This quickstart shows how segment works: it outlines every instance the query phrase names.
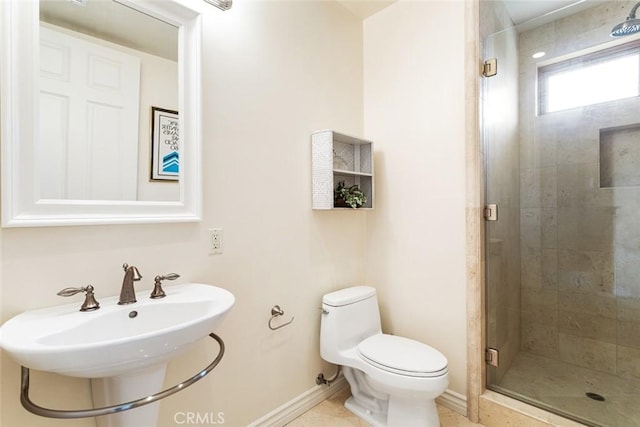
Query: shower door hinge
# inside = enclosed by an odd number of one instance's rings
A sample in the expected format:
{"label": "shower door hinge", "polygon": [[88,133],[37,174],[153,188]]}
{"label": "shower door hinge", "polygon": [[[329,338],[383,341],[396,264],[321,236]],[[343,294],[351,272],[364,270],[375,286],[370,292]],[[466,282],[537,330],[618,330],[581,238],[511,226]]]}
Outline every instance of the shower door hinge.
{"label": "shower door hinge", "polygon": [[485,362],[491,366],[496,367],[500,366],[499,365],[499,352],[497,349],[491,348],[487,348],[485,352]]}
{"label": "shower door hinge", "polygon": [[497,204],[488,204],[484,207],[484,211],[483,213],[485,220],[490,221],[497,221],[498,219],[498,208]]}
{"label": "shower door hinge", "polygon": [[487,60],[483,63],[482,72],[483,76],[486,77],[491,77],[496,75],[497,73],[497,58],[492,58]]}

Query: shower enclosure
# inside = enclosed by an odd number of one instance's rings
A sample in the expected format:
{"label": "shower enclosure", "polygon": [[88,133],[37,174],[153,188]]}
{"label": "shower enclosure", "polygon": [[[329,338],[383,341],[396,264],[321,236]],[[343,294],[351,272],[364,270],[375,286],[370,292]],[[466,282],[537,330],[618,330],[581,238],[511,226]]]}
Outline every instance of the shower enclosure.
{"label": "shower enclosure", "polygon": [[480,1],[480,32],[484,59],[497,58],[497,75],[483,78],[481,91],[482,133],[486,163],[486,204],[497,204],[497,220],[486,220],[487,309],[487,346],[498,354],[496,366],[487,365],[487,388],[586,424],[596,426],[640,426],[640,34],[612,38],[611,31],[634,11],[637,1],[583,1],[534,19],[514,23],[512,5],[509,1]]}

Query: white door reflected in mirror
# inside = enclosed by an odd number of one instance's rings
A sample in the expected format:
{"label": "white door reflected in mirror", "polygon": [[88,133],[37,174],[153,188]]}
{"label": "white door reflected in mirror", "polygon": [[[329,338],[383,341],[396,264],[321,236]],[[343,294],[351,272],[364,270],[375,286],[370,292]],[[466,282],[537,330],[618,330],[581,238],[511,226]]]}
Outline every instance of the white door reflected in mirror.
{"label": "white door reflected in mirror", "polygon": [[[3,88],[1,112],[2,132],[2,223],[3,227],[195,221],[200,219],[200,60],[201,15],[187,2],[172,0],[145,1],[133,0],[88,0],[85,6],[53,0],[34,2],[8,0],[0,3],[7,24],[3,26],[0,64]],[[172,167],[179,175],[165,180],[152,179],[152,112],[156,108],[177,112],[178,143],[172,159]]]}
{"label": "white door reflected in mirror", "polygon": [[137,198],[138,146],[140,75],[140,60],[135,56],[96,44],[51,28],[40,26],[40,74],[39,81],[40,135],[41,143],[36,153],[40,165],[40,192],[43,199],[133,200]]}
{"label": "white door reflected in mirror", "polygon": [[39,79],[40,145],[35,154],[41,165],[40,172],[40,195],[44,199],[93,200],[125,200],[176,201],[180,199],[178,180],[157,182],[152,180],[153,137],[150,131],[152,118],[150,111],[154,108],[178,110],[178,28],[116,2],[100,0],[88,0],[82,4],[65,1],[40,0],[40,74]]}

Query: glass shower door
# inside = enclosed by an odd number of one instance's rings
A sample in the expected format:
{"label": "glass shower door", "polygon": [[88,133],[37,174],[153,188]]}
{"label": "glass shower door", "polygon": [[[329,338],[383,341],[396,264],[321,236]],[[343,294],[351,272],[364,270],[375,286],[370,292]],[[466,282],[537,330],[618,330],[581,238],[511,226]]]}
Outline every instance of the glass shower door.
{"label": "glass shower door", "polygon": [[497,59],[497,75],[483,78],[482,118],[484,146],[486,165],[486,203],[496,205],[497,220],[487,220],[486,225],[487,301],[487,346],[499,352],[499,366],[487,366],[487,376],[490,385],[499,383],[519,350],[520,342],[520,238],[519,234],[520,208],[519,182],[518,91],[517,34],[514,27],[489,35],[484,41],[485,59]]}
{"label": "glass shower door", "polygon": [[[582,2],[579,9],[564,9],[561,16],[546,16],[517,27],[496,25],[495,17],[501,15],[501,2],[481,1],[481,29],[485,59],[497,57],[498,75],[484,78],[481,97],[483,143],[486,161],[486,201],[497,205],[498,221],[486,221],[486,291],[487,345],[499,351],[499,366],[487,366],[487,387],[591,426],[640,426],[640,241],[640,97],[632,86],[617,99],[610,99],[612,89],[603,90],[609,98],[598,100],[594,92],[625,80],[619,72],[630,72],[632,84],[640,82],[640,68],[621,69],[619,64],[603,74],[594,70],[614,57],[640,66],[640,42],[632,38],[612,40],[608,32],[625,17],[636,1]],[[583,102],[579,93],[564,90],[582,75],[589,74],[589,80],[577,87],[590,92]],[[564,74],[566,84],[555,92],[547,77]],[[553,96],[572,97],[549,104],[544,104]]]}

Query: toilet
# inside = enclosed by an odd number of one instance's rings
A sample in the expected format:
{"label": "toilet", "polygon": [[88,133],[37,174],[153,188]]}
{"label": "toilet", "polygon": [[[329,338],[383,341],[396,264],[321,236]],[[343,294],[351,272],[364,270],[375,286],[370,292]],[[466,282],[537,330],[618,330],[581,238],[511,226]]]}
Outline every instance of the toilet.
{"label": "toilet", "polygon": [[366,286],[356,286],[323,295],[320,341],[321,358],[329,362],[342,366],[344,375],[350,386],[352,395],[345,403],[345,407],[374,427],[439,427],[439,420],[435,402],[435,398],[444,392],[448,385],[447,358],[434,348],[414,340],[382,333],[376,289]]}

